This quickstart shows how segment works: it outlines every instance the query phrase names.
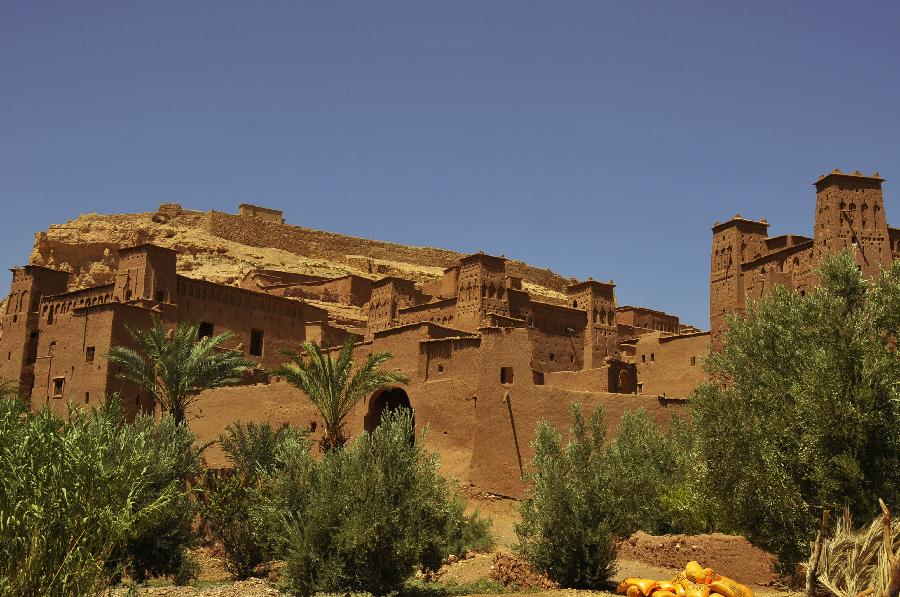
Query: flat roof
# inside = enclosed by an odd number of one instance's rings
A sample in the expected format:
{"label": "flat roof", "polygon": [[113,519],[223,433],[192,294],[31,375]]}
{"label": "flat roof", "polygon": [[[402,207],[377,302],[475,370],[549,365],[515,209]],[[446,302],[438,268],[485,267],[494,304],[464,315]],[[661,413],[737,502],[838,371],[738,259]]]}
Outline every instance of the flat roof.
{"label": "flat roof", "polygon": [[253,209],[272,213],[283,214],[283,211],[278,209],[270,208],[265,207],[253,204],[245,203],[241,203],[238,208],[253,208]]}
{"label": "flat roof", "polygon": [[766,219],[756,220],[743,218],[740,214],[736,214],[732,218],[725,222],[718,223],[713,224],[712,231],[716,232],[730,226],[741,225],[741,224],[768,229],[769,224]]}
{"label": "flat roof", "polygon": [[885,179],[880,176],[879,172],[875,171],[872,175],[866,175],[858,170],[851,173],[843,172],[839,169],[836,168],[829,173],[821,175],[819,177],[813,184],[813,186],[818,186],[822,183],[832,178],[837,178],[839,177],[860,179],[874,181],[879,183],[884,181]]}

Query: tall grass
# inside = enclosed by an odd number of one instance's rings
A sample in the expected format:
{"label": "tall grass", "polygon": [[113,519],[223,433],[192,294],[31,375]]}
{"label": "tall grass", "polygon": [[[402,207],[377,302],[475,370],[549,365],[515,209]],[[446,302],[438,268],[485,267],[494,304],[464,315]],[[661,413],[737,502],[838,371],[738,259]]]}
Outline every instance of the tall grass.
{"label": "tall grass", "polygon": [[101,592],[133,557],[128,544],[161,532],[160,521],[170,520],[172,511],[183,506],[186,494],[176,475],[196,466],[196,459],[177,449],[191,436],[186,429],[166,421],[162,428],[145,418],[139,418],[134,425],[127,425],[119,400],[112,397],[91,413],[74,409],[65,420],[46,409],[31,413],[21,401],[0,398],[0,595],[77,595]]}

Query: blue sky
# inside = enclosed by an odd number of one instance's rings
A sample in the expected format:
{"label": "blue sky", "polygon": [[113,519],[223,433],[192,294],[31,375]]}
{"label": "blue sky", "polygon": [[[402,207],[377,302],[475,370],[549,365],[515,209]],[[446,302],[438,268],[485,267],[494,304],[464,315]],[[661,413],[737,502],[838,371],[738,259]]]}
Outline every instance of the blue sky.
{"label": "blue sky", "polygon": [[710,226],[735,214],[770,220],[770,233],[811,233],[815,177],[836,167],[884,175],[888,221],[900,223],[900,2],[633,2],[521,1],[297,2],[56,2],[0,0],[0,199],[2,205],[0,265],[25,264],[36,232],[84,213],[151,211],[161,202],[177,201],[193,209],[233,211],[243,201],[284,209],[288,223],[403,243],[503,254],[574,277],[616,280],[619,304],[638,304],[673,312],[689,323],[707,327]]}

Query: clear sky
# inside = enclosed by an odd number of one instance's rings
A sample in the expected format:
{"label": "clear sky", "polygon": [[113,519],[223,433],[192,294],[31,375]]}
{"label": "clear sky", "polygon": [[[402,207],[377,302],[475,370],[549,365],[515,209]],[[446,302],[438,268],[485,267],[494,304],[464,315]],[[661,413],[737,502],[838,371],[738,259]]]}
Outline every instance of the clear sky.
{"label": "clear sky", "polygon": [[835,167],[884,175],[888,221],[900,224],[900,2],[758,2],[466,1],[178,2],[0,1],[0,266],[26,263],[35,232],[85,213],[153,211],[161,201],[232,212],[244,201],[283,209],[291,224],[404,243],[507,255],[571,276],[616,281],[619,304],[638,304],[678,314],[684,322],[707,327],[710,226],[735,214],[771,221],[770,233],[811,234],[815,178]]}

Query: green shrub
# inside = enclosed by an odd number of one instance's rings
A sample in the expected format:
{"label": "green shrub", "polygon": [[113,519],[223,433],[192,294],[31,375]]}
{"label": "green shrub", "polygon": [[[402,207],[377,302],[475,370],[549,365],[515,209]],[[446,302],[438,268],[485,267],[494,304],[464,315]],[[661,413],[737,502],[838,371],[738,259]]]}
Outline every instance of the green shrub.
{"label": "green shrub", "polygon": [[204,524],[214,538],[222,543],[225,557],[225,568],[237,578],[247,578],[262,564],[270,559],[272,548],[271,536],[279,531],[266,525],[266,518],[263,514],[265,503],[262,490],[286,464],[279,456],[285,451],[308,452],[311,443],[306,432],[286,425],[274,430],[269,423],[242,423],[238,421],[227,426],[224,433],[218,439],[226,455],[235,468],[235,474],[223,479],[210,479],[206,503],[201,513]]}
{"label": "green shrub", "polygon": [[348,448],[327,452],[319,463],[313,463],[307,451],[292,453],[284,450],[279,459],[292,462],[273,483],[272,491],[275,498],[269,508],[283,531],[279,549],[287,564],[285,571],[288,586],[298,593],[362,591],[383,594],[399,589],[418,564],[429,569],[436,569],[446,555],[464,549],[465,538],[479,536],[482,524],[464,520],[461,501],[451,484],[437,474],[437,458],[422,452],[418,446],[425,434],[414,443],[413,416],[408,410],[386,412],[379,427],[370,433],[362,433]]}
{"label": "green shrub", "polygon": [[603,484],[603,439],[605,434],[601,410],[594,412],[587,430],[579,406],[574,406],[570,442],[563,448],[560,435],[545,422],[539,424],[533,446],[535,452],[530,476],[531,488],[520,506],[522,521],[515,529],[519,539],[517,550],[538,570],[564,586],[580,588],[599,588],[615,571],[616,550],[612,528],[615,512],[610,509],[608,491]]}
{"label": "green shrub", "polygon": [[662,431],[643,409],[624,413],[615,438],[600,454],[597,470],[601,477],[599,484],[606,488],[607,510],[617,513],[610,521],[610,528],[618,537],[626,537],[639,530],[654,534],[679,533],[700,533],[709,529],[709,505],[703,497],[703,489],[696,481],[703,477],[702,464],[696,460],[693,431],[689,424],[680,419],[674,419],[667,434]]}
{"label": "green shrub", "polygon": [[722,527],[746,534],[749,540],[776,553],[785,569],[807,559],[822,507],[838,509],[848,505],[852,514],[865,520],[878,510],[877,497],[896,503],[900,498],[900,404],[897,400],[900,376],[900,261],[895,263],[871,284],[860,276],[853,256],[845,252],[824,260],[818,272],[820,286],[805,297],[778,286],[759,302],[751,304],[743,318],[732,317],[722,346],[705,361],[713,382],[699,388],[692,398],[692,411],[699,455],[708,470],[708,492],[718,495]]}
{"label": "green shrub", "polygon": [[246,486],[239,475],[232,475],[224,479],[219,480],[214,491],[210,493],[209,501],[203,509],[202,515],[214,537],[222,543],[224,551],[224,561],[226,570],[239,579],[249,578],[259,565],[267,561],[267,544],[265,530],[260,518],[258,510],[262,501],[262,495],[255,485]]}
{"label": "green shrub", "polygon": [[174,479],[176,472],[192,467],[192,458],[179,452],[177,437],[184,439],[186,430],[164,423],[158,430],[150,420],[139,419],[135,425],[126,425],[119,400],[112,397],[92,412],[72,411],[65,421],[46,409],[31,413],[21,401],[0,399],[0,580],[0,595],[61,595],[92,594],[103,590],[121,567],[133,564],[134,555],[126,546],[166,527],[163,523],[183,504],[184,490]]}
{"label": "green shrub", "polygon": [[151,455],[151,465],[146,467],[143,474],[148,489],[134,506],[140,508],[170,487],[179,489],[170,507],[155,517],[129,538],[122,548],[114,552],[113,562],[117,561],[130,576],[140,583],[152,576],[170,576],[177,584],[184,584],[196,575],[197,566],[188,550],[197,542],[192,526],[197,513],[196,503],[184,489],[186,480],[200,473],[200,457],[194,446],[196,437],[185,425],[176,423],[172,416],[163,416],[157,423],[152,416],[138,415],[132,424],[123,426],[122,431],[126,436],[134,438],[136,448]]}
{"label": "green shrub", "polygon": [[218,440],[228,458],[239,473],[247,477],[255,477],[261,474],[270,474],[276,471],[281,465],[278,459],[278,452],[286,442],[297,443],[308,443],[308,432],[291,426],[282,426],[275,431],[269,423],[242,423],[238,421],[225,427],[225,433],[219,436]]}

